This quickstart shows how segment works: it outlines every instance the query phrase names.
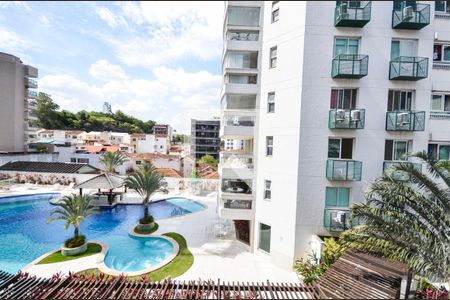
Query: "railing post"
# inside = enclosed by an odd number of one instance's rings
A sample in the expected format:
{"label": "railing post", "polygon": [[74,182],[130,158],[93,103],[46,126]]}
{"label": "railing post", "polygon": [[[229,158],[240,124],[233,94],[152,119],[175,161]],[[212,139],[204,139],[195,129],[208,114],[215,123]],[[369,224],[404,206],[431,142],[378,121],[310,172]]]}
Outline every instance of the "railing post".
{"label": "railing post", "polygon": [[347,160],[346,165],[346,175],[345,180],[348,180],[348,175],[349,163]]}

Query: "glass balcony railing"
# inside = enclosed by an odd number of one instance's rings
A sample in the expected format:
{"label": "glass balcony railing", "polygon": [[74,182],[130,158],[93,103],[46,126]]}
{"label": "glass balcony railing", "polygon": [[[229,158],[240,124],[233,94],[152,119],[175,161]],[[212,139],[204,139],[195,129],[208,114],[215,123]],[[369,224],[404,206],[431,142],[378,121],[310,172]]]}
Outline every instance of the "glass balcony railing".
{"label": "glass balcony railing", "polygon": [[358,161],[350,160],[346,160],[328,159],[326,166],[326,179],[334,181],[360,181],[362,172],[362,162]]}
{"label": "glass balcony railing", "polygon": [[336,27],[362,27],[370,21],[371,15],[371,1],[339,1],[335,9],[335,15],[334,15]]}
{"label": "glass balcony railing", "polygon": [[348,54],[340,54],[335,57],[332,61],[332,72],[331,76],[334,78],[360,78],[366,76],[368,72],[368,59],[369,59],[368,55]]}
{"label": "glass balcony railing", "polygon": [[389,80],[403,80],[416,81],[422,79],[427,78],[428,74],[428,58],[416,57],[401,56],[390,61],[389,76]]}
{"label": "glass balcony railing", "polygon": [[396,166],[402,165],[403,164],[407,166],[412,166],[415,170],[420,171],[422,170],[422,165],[419,163],[414,163],[406,161],[385,161],[383,164],[383,173],[397,180],[404,181],[408,181],[410,176],[405,172],[404,171],[396,170]]}
{"label": "glass balcony railing", "polygon": [[403,1],[398,4],[394,4],[394,9],[392,13],[392,28],[397,29],[414,29],[418,30],[426,26],[430,23],[430,4],[419,3],[411,1]]}
{"label": "glass balcony railing", "polygon": [[231,209],[252,209],[252,201],[244,200],[234,200],[226,199],[223,204],[224,208]]}
{"label": "glass balcony railing", "polygon": [[324,212],[324,226],[328,231],[332,232],[336,232],[345,231],[345,230],[350,228],[351,226],[350,218],[350,214],[348,210],[332,209],[325,209]]}
{"label": "glass balcony railing", "polygon": [[331,129],[363,129],[365,121],[365,109],[352,109],[354,110],[346,109],[333,109],[329,111],[329,122],[328,127]]}
{"label": "glass balcony railing", "polygon": [[38,93],[36,91],[28,90],[27,88],[26,93],[27,97],[33,98],[37,98],[38,97]]}
{"label": "glass balcony railing", "polygon": [[27,88],[37,88],[38,84],[37,86],[37,81],[30,79],[31,78],[26,78],[25,80],[25,84]]}
{"label": "glass balcony railing", "polygon": [[253,157],[250,155],[237,155],[231,154],[233,155],[226,155],[222,156],[220,163],[222,168],[242,168],[253,169]]}
{"label": "glass balcony railing", "polygon": [[253,127],[255,124],[255,117],[253,116],[233,115],[227,115],[223,117],[223,121],[225,126],[236,126]]}
{"label": "glass balcony railing", "polygon": [[221,191],[226,193],[245,194],[251,194],[252,192],[252,180],[238,179],[222,179],[221,187]]}
{"label": "glass balcony railing", "polygon": [[394,111],[392,112],[386,112],[386,131],[425,131],[425,111]]}

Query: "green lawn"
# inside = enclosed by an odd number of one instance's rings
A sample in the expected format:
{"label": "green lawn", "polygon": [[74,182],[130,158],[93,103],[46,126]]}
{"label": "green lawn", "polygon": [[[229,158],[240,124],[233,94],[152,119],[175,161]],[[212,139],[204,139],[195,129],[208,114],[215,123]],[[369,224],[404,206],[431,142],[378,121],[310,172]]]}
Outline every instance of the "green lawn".
{"label": "green lawn", "polygon": [[[149,277],[151,281],[158,281],[168,277],[174,278],[179,276],[186,272],[193,264],[194,260],[194,257],[188,248],[186,242],[185,238],[180,234],[171,232],[164,235],[172,238],[178,242],[180,249],[178,254],[171,262],[159,269],[144,275],[146,275]],[[97,269],[91,269],[78,273],[81,274],[87,275],[89,276],[93,274],[98,276],[101,272]],[[134,280],[139,280],[143,275],[131,277],[130,278]]]}
{"label": "green lawn", "polygon": [[138,230],[136,226],[134,229],[134,232],[138,234],[150,234],[156,231],[159,227],[158,223],[155,222],[153,227],[148,231],[142,230]]}
{"label": "green lawn", "polygon": [[63,256],[60,251],[57,252],[49,256],[48,256],[39,262],[37,263],[40,264],[44,264],[61,262],[68,261],[88,256],[95,254],[100,253],[102,249],[101,245],[94,243],[88,243],[88,248],[86,252],[82,254],[75,256]]}

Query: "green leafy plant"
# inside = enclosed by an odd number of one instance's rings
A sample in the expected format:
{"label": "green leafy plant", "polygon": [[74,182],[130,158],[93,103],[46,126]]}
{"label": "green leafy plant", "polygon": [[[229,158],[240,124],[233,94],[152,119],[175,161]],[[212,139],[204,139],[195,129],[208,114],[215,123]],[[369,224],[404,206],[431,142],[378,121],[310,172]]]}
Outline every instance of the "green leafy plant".
{"label": "green leafy plant", "polygon": [[198,163],[207,164],[215,168],[217,168],[219,163],[219,161],[212,156],[207,154],[202,157],[197,161]]}
{"label": "green leafy plant", "polygon": [[74,237],[66,241],[65,244],[68,247],[77,247],[84,244],[85,238],[84,236],[79,235],[79,227],[82,222],[88,217],[95,213],[96,209],[91,205],[92,198],[87,195],[82,195],[71,194],[73,195],[66,196],[59,202],[55,205],[59,208],[57,208],[51,212],[52,217],[48,219],[48,223],[57,220],[61,220],[65,222],[65,227],[67,230],[70,226],[74,226]]}
{"label": "green leafy plant", "polygon": [[111,153],[113,152],[106,152],[101,155],[101,156],[99,160],[104,165],[104,169],[106,173],[116,173],[115,169],[119,166],[126,162],[128,159],[123,153],[119,152]]}
{"label": "green leafy plant", "polygon": [[406,175],[407,181],[398,179],[393,176],[385,175],[377,179],[371,186],[366,196],[367,204],[355,204],[351,210],[352,214],[362,220],[366,224],[357,226],[341,235],[346,246],[369,252],[378,253],[391,259],[407,263],[415,274],[448,282],[450,275],[450,161],[437,161],[430,159],[425,151],[410,156],[417,158],[426,168],[426,173],[407,163],[401,163],[395,167],[395,171]]}

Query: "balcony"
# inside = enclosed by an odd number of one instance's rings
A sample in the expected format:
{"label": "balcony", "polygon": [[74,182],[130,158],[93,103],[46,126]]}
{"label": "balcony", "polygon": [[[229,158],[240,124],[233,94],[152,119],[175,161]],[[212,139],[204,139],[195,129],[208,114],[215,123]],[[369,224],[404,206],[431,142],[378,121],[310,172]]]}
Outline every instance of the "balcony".
{"label": "balcony", "polygon": [[236,220],[236,219],[243,220],[252,220],[254,217],[254,212],[252,209],[252,200],[246,200],[224,199],[220,199],[221,204],[219,207],[219,217],[223,219]]}
{"label": "balcony", "polygon": [[425,111],[394,111],[392,112],[386,112],[386,131],[425,131]]}
{"label": "balcony", "polygon": [[222,179],[220,193],[220,197],[230,198],[240,200],[252,200],[252,179],[240,179],[234,178],[232,179]]}
{"label": "balcony", "polygon": [[26,92],[26,96],[27,98],[36,99],[38,98],[38,93],[36,91],[30,90],[27,89]]}
{"label": "balcony", "polygon": [[350,228],[351,227],[350,218],[350,214],[348,210],[332,209],[325,209],[324,212],[324,222],[323,224],[327,231],[332,232],[340,232]]}
{"label": "balcony", "polygon": [[326,166],[326,178],[331,181],[360,181],[362,172],[362,162],[359,161],[347,160],[328,159]]}
{"label": "balcony", "polygon": [[419,163],[414,163],[406,161],[397,162],[391,161],[386,161],[384,162],[383,163],[383,173],[397,180],[402,181],[408,181],[410,176],[405,172],[396,169],[397,166],[404,165],[413,167],[415,170],[420,171],[422,170],[422,165]]}
{"label": "balcony", "polygon": [[221,156],[219,172],[220,176],[226,178],[252,179],[254,177],[253,166],[253,155],[240,155],[221,153]]}
{"label": "balcony", "polygon": [[332,75],[331,73],[332,78],[348,78],[352,79],[357,78],[361,78],[367,75],[368,71],[368,55],[348,54],[340,54],[335,57],[332,62]]}
{"label": "balcony", "polygon": [[222,119],[220,134],[221,138],[226,139],[244,139],[253,138],[254,134],[255,118],[255,112],[226,112]]}
{"label": "balcony", "polygon": [[371,1],[346,1],[338,4],[335,9],[334,21],[335,27],[359,27],[361,28],[370,21],[371,15]]}
{"label": "balcony", "polygon": [[365,122],[365,109],[356,109],[352,110],[348,109],[333,109],[329,111],[329,120],[328,127],[331,129],[363,129]]}
{"label": "balcony", "polygon": [[37,81],[27,78],[25,78],[25,87],[28,88],[36,88],[38,87],[37,82]]}
{"label": "balcony", "polygon": [[400,57],[390,60],[389,77],[390,80],[401,80],[416,81],[422,79],[427,78],[428,70],[428,59],[429,58],[400,56]]}
{"label": "balcony", "polygon": [[392,15],[392,28],[397,29],[413,29],[418,30],[426,26],[430,23],[430,4],[417,3],[417,2],[409,6],[406,6],[406,1],[403,1],[399,8],[393,10]]}

